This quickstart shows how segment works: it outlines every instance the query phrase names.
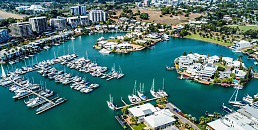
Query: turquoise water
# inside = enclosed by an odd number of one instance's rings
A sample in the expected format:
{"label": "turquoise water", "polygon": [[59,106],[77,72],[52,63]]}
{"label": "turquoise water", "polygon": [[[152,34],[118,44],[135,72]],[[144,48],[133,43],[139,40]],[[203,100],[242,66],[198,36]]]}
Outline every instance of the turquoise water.
{"label": "turquoise water", "polygon": [[[125,74],[124,78],[117,80],[114,79],[109,81],[104,80],[97,77],[93,77],[89,74],[83,73],[70,69],[59,64],[54,67],[70,72],[74,75],[85,77],[91,82],[99,83],[101,87],[89,94],[82,94],[78,91],[71,89],[69,85],[56,84],[55,81],[45,78],[35,71],[25,75],[30,79],[34,78],[34,83],[46,82],[47,87],[57,92],[59,96],[67,98],[67,102],[48,111],[39,115],[36,115],[35,109],[30,109],[26,107],[22,100],[16,102],[12,98],[13,94],[6,88],[0,87],[0,129],[7,130],[13,130],[18,129],[25,130],[40,130],[53,129],[67,130],[71,129],[80,130],[98,130],[113,129],[117,130],[122,128],[114,117],[117,113],[108,108],[106,102],[109,98],[110,93],[114,98],[114,103],[119,106],[123,105],[120,100],[122,96],[127,103],[129,103],[127,96],[131,93],[136,79],[138,86],[140,82],[145,84],[145,91],[148,97],[151,97],[150,90],[153,78],[155,78],[155,88],[156,90],[162,87],[162,79],[165,78],[165,89],[169,95],[168,100],[175,104],[185,113],[190,113],[194,116],[198,117],[204,115],[205,111],[214,112],[220,112],[220,106],[228,101],[234,90],[233,88],[224,88],[220,86],[204,85],[187,80],[183,80],[177,79],[178,74],[174,71],[166,71],[165,66],[170,64],[177,57],[183,54],[183,52],[194,52],[202,54],[221,55],[232,57],[235,59],[241,54],[233,53],[228,49],[224,47],[200,41],[188,39],[173,39],[156,44],[155,49],[151,50],[146,49],[142,51],[125,54],[118,54],[102,55],[92,48],[93,45],[99,37],[103,36],[107,38],[111,36],[121,35],[121,33],[98,34],[87,36],[87,35],[78,37],[74,40],[69,40],[63,45],[52,47],[50,50],[41,52],[41,54],[35,55],[34,59],[27,60],[26,65],[36,61],[35,56],[38,61],[54,58],[54,51],[56,55],[62,55],[67,53],[69,47],[69,52],[73,53],[73,44],[75,52],[80,57],[85,56],[87,50],[90,60],[96,60],[99,65],[106,66],[110,69],[115,62],[117,69],[119,64]],[[252,95],[258,93],[258,80],[251,80],[244,89],[239,91],[239,100],[246,94]],[[243,60],[248,67],[254,62],[248,59],[244,55]],[[12,66],[8,66],[9,69],[24,66],[23,61]],[[257,69],[256,65],[253,69]]]}

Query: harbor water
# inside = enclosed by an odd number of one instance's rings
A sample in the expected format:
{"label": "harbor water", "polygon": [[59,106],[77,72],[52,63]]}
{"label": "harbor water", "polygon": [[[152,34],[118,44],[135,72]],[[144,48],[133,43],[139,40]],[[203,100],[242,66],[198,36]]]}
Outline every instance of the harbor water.
{"label": "harbor water", "polygon": [[[116,54],[102,55],[92,47],[96,42],[99,37],[103,36],[108,39],[111,36],[124,35],[121,33],[108,33],[104,34],[99,34],[79,36],[74,40],[70,40],[59,46],[54,46],[47,51],[43,51],[39,54],[37,54],[29,59],[13,65],[4,65],[4,68],[9,70],[22,67],[29,64],[36,63],[36,59],[39,61],[51,59],[55,56],[60,56],[64,54],[75,52],[80,57],[85,57],[87,52],[90,60],[95,61],[100,65],[108,67],[109,71],[115,65],[117,70],[120,66],[125,76],[120,79],[114,79],[107,81],[98,77],[93,77],[89,74],[75,70],[72,70],[67,67],[60,64],[53,65],[59,70],[64,70],[72,74],[87,78],[92,83],[96,83],[101,84],[99,88],[88,94],[83,94],[78,91],[71,89],[69,85],[56,84],[54,80],[43,77],[35,71],[25,75],[25,77],[38,84],[42,82],[46,83],[47,88],[55,91],[61,97],[65,97],[69,101],[37,116],[35,110],[26,107],[23,100],[14,101],[11,96],[15,95],[9,91],[8,88],[0,87],[0,129],[5,130],[14,130],[18,128],[20,130],[55,130],[53,129],[68,130],[72,129],[79,130],[103,130],[110,129],[117,130],[122,129],[120,125],[116,120],[114,116],[121,111],[113,111],[108,108],[106,101],[109,100],[109,93],[114,97],[114,104],[118,106],[122,106],[121,97],[129,104],[128,95],[132,94],[135,80],[137,80],[137,88],[140,83],[144,83],[145,93],[150,99],[152,97],[149,91],[151,87],[153,78],[155,81],[155,90],[161,89],[164,77],[165,81],[165,90],[169,95],[168,100],[180,108],[185,113],[190,114],[198,118],[204,115],[205,111],[211,112],[218,112],[223,113],[220,109],[222,103],[227,103],[234,91],[234,88],[225,88],[220,86],[199,84],[195,82],[187,80],[181,80],[177,78],[178,74],[174,71],[166,71],[164,66],[168,65],[185,52],[189,53],[191,50],[193,53],[228,56],[236,59],[242,53],[234,53],[227,48],[218,45],[195,40],[187,39],[171,38],[171,40],[158,43],[155,45],[155,49],[146,49],[142,51],[127,53],[129,54]],[[258,93],[258,80],[254,79],[247,84],[244,89],[240,90],[238,96],[238,101],[246,94],[253,95]],[[253,64],[254,60],[247,60],[247,56],[243,56],[243,60],[248,67]],[[257,69],[256,65],[253,69]]]}

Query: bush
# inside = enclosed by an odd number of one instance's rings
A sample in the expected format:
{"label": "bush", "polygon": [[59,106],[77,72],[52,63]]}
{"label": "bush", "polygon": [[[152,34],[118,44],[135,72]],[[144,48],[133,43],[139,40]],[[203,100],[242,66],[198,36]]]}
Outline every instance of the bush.
{"label": "bush", "polygon": [[224,68],[219,66],[217,70],[220,71],[224,71],[226,69]]}
{"label": "bush", "polygon": [[163,17],[163,15],[160,15],[160,17]]}

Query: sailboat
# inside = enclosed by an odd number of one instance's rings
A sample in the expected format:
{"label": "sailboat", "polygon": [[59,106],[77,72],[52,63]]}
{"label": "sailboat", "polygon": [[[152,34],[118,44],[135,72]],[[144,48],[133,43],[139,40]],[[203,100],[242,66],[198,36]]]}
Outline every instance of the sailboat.
{"label": "sailboat", "polygon": [[113,110],[115,110],[115,107],[113,103],[113,96],[112,98],[110,93],[109,97],[110,95],[110,100],[108,101],[107,102],[109,108]]}
{"label": "sailboat", "polygon": [[89,60],[87,50],[86,51],[86,62],[87,62],[91,61]]}
{"label": "sailboat", "polygon": [[144,94],[144,82],[141,87],[141,82],[139,87],[140,89],[141,90],[137,91],[139,97],[143,100],[147,100],[147,98]]}
{"label": "sailboat", "polygon": [[[246,105],[241,102],[240,101],[236,101],[236,100],[238,94],[238,90],[240,89],[236,89],[233,94],[229,100],[229,102],[228,103],[233,106],[238,107]],[[232,99],[234,95],[235,95],[235,100],[233,101],[230,100]],[[237,94],[235,94],[235,93],[236,93]]]}
{"label": "sailboat", "polygon": [[125,75],[122,73],[122,70],[120,66],[119,65],[119,69],[117,79],[121,78]]}
{"label": "sailboat", "polygon": [[128,95],[128,97],[131,103],[136,103],[141,102],[141,99],[138,97],[137,97],[135,93],[136,93],[136,80],[135,83],[132,95]]}
{"label": "sailboat", "polygon": [[6,75],[2,65],[1,63],[2,74],[1,75],[2,78],[6,78]]}
{"label": "sailboat", "polygon": [[159,91],[157,92],[160,96],[165,97],[169,96],[168,95],[164,90],[164,77],[163,79],[163,86],[161,90],[157,90]]}
{"label": "sailboat", "polygon": [[153,78],[153,82],[150,92],[151,93],[153,97],[158,98],[160,98],[160,96],[156,91],[155,93],[154,86],[154,80]]}

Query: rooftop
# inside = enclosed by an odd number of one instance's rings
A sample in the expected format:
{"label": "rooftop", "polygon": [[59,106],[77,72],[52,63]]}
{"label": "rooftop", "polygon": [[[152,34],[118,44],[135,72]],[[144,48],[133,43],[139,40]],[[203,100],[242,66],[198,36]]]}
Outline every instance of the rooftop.
{"label": "rooftop", "polygon": [[152,113],[158,111],[156,109],[152,104],[148,103],[146,104],[145,104],[138,106],[133,107],[128,109],[131,113],[132,114],[136,117],[138,117]]}

